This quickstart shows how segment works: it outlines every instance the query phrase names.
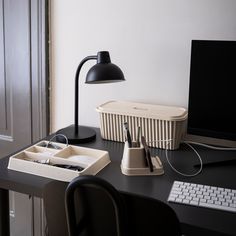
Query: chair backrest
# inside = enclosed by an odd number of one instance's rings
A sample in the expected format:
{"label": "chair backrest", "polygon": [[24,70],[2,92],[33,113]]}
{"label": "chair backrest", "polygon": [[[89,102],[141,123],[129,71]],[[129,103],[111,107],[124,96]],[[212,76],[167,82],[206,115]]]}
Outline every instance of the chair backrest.
{"label": "chair backrest", "polygon": [[92,176],[80,176],[71,181],[66,189],[65,200],[67,221],[69,230],[69,235],[72,236],[84,235],[91,236],[96,235],[123,236],[125,232],[125,206],[122,198],[118,191],[110,184],[106,181],[102,179]]}
{"label": "chair backrest", "polygon": [[181,235],[180,225],[177,217],[174,211],[166,204],[158,200],[133,194],[118,191],[110,184],[104,180],[94,176],[80,176],[71,181],[66,189],[65,200],[67,220],[70,236],[119,236],[130,236],[163,235]]}
{"label": "chair backrest", "polygon": [[123,192],[122,195],[125,202],[126,207],[127,211],[126,212],[128,220],[128,228],[129,236],[147,236],[151,235],[164,236],[168,235],[179,236],[181,235],[180,223],[175,213],[172,208],[171,208],[165,203],[155,199],[134,194],[126,193]]}

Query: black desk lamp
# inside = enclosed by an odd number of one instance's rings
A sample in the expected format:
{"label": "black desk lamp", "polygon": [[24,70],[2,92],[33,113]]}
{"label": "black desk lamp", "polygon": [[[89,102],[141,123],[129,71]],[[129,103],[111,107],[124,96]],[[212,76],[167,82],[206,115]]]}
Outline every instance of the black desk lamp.
{"label": "black desk lamp", "polygon": [[89,127],[79,126],[78,118],[79,102],[79,94],[78,96],[79,88],[79,74],[82,67],[85,62],[89,60],[97,60],[97,64],[94,65],[88,72],[86,78],[86,83],[90,84],[109,83],[124,81],[124,75],[119,67],[111,63],[109,52],[105,51],[100,51],[97,55],[93,56],[89,56],[83,59],[80,63],[77,69],[75,77],[75,96],[74,121],[74,125],[59,130],[56,134],[62,134],[57,136],[57,141],[61,142],[65,142],[65,138],[62,136],[66,136],[69,144],[85,143],[91,141],[95,139],[96,135],[95,131]]}

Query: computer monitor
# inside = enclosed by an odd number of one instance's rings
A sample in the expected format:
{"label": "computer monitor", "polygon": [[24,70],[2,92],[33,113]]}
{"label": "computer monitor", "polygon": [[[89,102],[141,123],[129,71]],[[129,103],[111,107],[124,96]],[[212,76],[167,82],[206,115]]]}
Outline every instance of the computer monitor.
{"label": "computer monitor", "polygon": [[184,139],[203,143],[231,147],[236,147],[236,41],[196,40],[192,40],[190,76],[189,93],[188,114],[187,135]]}

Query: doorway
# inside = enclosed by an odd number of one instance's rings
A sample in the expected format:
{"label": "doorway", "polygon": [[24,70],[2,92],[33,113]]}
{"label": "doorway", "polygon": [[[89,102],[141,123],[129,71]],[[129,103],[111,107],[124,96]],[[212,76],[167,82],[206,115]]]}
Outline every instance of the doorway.
{"label": "doorway", "polygon": [[[48,26],[48,0],[0,0],[0,159],[18,150],[39,140],[48,135],[49,129],[49,87],[48,64],[49,33]],[[10,192],[9,196],[10,208],[10,218],[11,236],[16,236],[20,235],[29,236],[44,236],[44,230],[43,205],[40,199],[14,192]]]}

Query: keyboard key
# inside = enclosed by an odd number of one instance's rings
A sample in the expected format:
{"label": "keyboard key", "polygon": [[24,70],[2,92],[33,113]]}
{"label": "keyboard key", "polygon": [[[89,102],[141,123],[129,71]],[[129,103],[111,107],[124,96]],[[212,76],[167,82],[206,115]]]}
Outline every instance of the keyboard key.
{"label": "keyboard key", "polygon": [[188,203],[191,205],[198,205],[198,201],[193,201],[193,200]]}
{"label": "keyboard key", "polygon": [[224,198],[219,197],[219,201],[223,202],[222,203],[226,201]]}
{"label": "keyboard key", "polygon": [[226,199],[226,202],[231,203],[232,203],[234,202],[230,199]]}
{"label": "keyboard key", "polygon": [[176,198],[175,201],[180,203],[184,200],[183,199],[179,198]]}
{"label": "keyboard key", "polygon": [[172,191],[181,191],[181,188],[179,187],[174,187],[173,186]]}
{"label": "keyboard key", "polygon": [[226,189],[224,190],[229,193],[233,190],[230,189]]}
{"label": "keyboard key", "polygon": [[222,205],[225,206],[229,206],[229,203],[225,202],[223,202]]}
{"label": "keyboard key", "polygon": [[207,200],[207,203],[212,204],[215,202],[212,200]]}
{"label": "keyboard key", "polygon": [[219,201],[215,201],[214,204],[219,205],[221,205],[221,202]]}
{"label": "keyboard key", "polygon": [[177,194],[178,195],[183,193],[181,191],[177,191],[173,190],[172,192],[173,194]]}
{"label": "keyboard key", "polygon": [[200,202],[206,202],[207,200],[202,198],[201,200],[200,198]]}
{"label": "keyboard key", "polygon": [[171,196],[167,199],[169,200],[167,201],[174,202],[176,198]]}
{"label": "keyboard key", "polygon": [[184,199],[183,202],[184,203],[188,204],[190,201],[186,199]]}

